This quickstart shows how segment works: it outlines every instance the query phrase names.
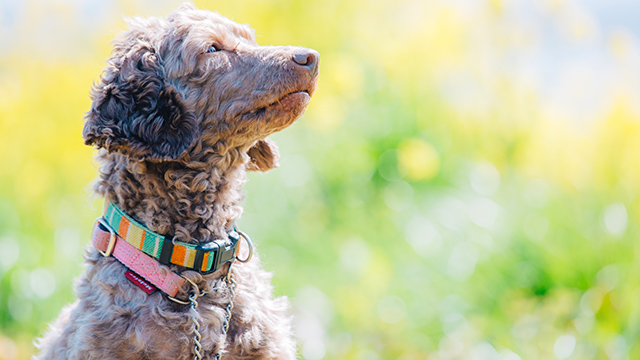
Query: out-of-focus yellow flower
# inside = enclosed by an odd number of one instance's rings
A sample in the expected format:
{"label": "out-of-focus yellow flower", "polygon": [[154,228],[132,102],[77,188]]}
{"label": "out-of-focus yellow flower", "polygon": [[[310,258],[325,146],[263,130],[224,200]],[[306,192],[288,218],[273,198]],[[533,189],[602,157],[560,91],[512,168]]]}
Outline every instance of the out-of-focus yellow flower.
{"label": "out-of-focus yellow flower", "polygon": [[611,51],[616,57],[618,59],[623,59],[629,56],[632,50],[633,44],[633,36],[626,31],[622,30],[616,30],[610,35],[609,40],[609,47]]}
{"label": "out-of-focus yellow flower", "polygon": [[36,160],[26,162],[19,172],[17,178],[21,180],[15,182],[16,189],[21,195],[31,200],[39,199],[50,190],[53,177],[48,165],[37,161]]}
{"label": "out-of-focus yellow flower", "polygon": [[557,11],[561,9],[561,8],[565,6],[566,2],[565,0],[544,0],[543,3],[547,9],[548,9],[552,11]]}
{"label": "out-of-focus yellow flower", "polygon": [[333,96],[326,96],[319,90],[314,97],[314,101],[307,111],[308,117],[302,121],[305,121],[316,130],[323,131],[331,131],[338,127],[343,122],[344,116],[344,106],[340,100]]}
{"label": "out-of-focus yellow flower", "polygon": [[320,70],[321,76],[319,84],[320,87],[324,86],[323,81],[327,81],[327,86],[331,88],[335,93],[339,93],[344,97],[350,98],[357,97],[363,92],[364,75],[362,72],[362,60],[354,57],[343,55],[339,56],[329,55],[322,59],[326,60],[321,66]]}
{"label": "out-of-focus yellow flower", "polygon": [[504,7],[504,1],[502,0],[490,0],[491,9],[496,13],[501,13]]}
{"label": "out-of-focus yellow flower", "polygon": [[427,180],[433,178],[438,172],[440,168],[440,163],[438,153],[432,145],[422,139],[414,138],[409,138],[401,142],[399,149],[405,156],[398,159],[401,167],[408,169],[407,174],[408,177],[413,180]]}

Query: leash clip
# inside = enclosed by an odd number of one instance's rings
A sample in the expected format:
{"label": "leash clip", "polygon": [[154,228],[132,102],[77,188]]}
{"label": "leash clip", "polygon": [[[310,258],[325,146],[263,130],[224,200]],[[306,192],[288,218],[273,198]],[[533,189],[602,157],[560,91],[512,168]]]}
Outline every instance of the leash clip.
{"label": "leash clip", "polygon": [[94,226],[101,226],[107,230],[110,234],[110,238],[109,243],[107,247],[107,250],[103,252],[103,251],[99,250],[99,251],[103,256],[108,257],[112,255],[116,242],[117,237],[116,233],[113,229],[106,221],[103,217],[98,217],[95,222]]}

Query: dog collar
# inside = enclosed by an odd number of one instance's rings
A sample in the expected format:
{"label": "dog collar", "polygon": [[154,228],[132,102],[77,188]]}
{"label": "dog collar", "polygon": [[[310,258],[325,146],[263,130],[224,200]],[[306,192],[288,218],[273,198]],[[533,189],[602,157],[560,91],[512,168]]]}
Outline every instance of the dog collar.
{"label": "dog collar", "polygon": [[[235,228],[228,233],[229,240],[215,240],[206,244],[198,245],[189,244],[169,239],[150,230],[134,220],[114,204],[107,201],[105,205],[104,216],[98,220],[103,227],[107,225],[113,233],[113,240],[102,254],[110,256],[117,237],[121,238],[133,247],[158,260],[161,264],[168,265],[175,264],[203,274],[212,273],[219,269],[227,262],[235,260],[239,247],[240,236]],[[250,245],[250,240],[244,234],[243,236]],[[248,261],[248,258],[240,261]]]}

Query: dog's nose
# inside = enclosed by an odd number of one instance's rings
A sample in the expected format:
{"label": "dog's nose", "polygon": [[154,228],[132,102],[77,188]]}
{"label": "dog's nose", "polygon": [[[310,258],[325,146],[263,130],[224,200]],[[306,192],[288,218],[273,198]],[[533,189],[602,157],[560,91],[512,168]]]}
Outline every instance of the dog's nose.
{"label": "dog's nose", "polygon": [[318,71],[319,55],[320,56],[318,52],[314,50],[308,49],[304,49],[296,52],[293,56],[293,61],[297,64],[308,68],[314,77]]}

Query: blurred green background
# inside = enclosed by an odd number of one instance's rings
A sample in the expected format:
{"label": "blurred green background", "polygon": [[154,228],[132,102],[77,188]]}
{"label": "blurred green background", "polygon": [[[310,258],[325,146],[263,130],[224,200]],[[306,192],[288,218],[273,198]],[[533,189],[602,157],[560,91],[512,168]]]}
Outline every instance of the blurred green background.
{"label": "blurred green background", "polygon": [[[305,45],[321,52],[320,88],[300,122],[273,137],[281,147],[281,167],[266,174],[250,173],[244,216],[239,226],[254,238],[267,269],[275,272],[276,294],[291,296],[302,359],[439,359],[640,359],[640,245],[638,238],[640,163],[640,51],[638,47],[640,4],[629,0],[546,0],[358,0],[298,1],[288,0],[198,1],[194,3],[255,27],[260,45]],[[64,304],[74,301],[73,280],[82,270],[82,252],[102,203],[87,190],[97,173],[92,150],[81,142],[83,115],[90,108],[89,89],[102,70],[113,34],[124,28],[123,16],[164,16],[179,4],[172,1],[1,0],[0,11],[0,360],[27,359],[33,352],[32,339],[42,334]]]}

